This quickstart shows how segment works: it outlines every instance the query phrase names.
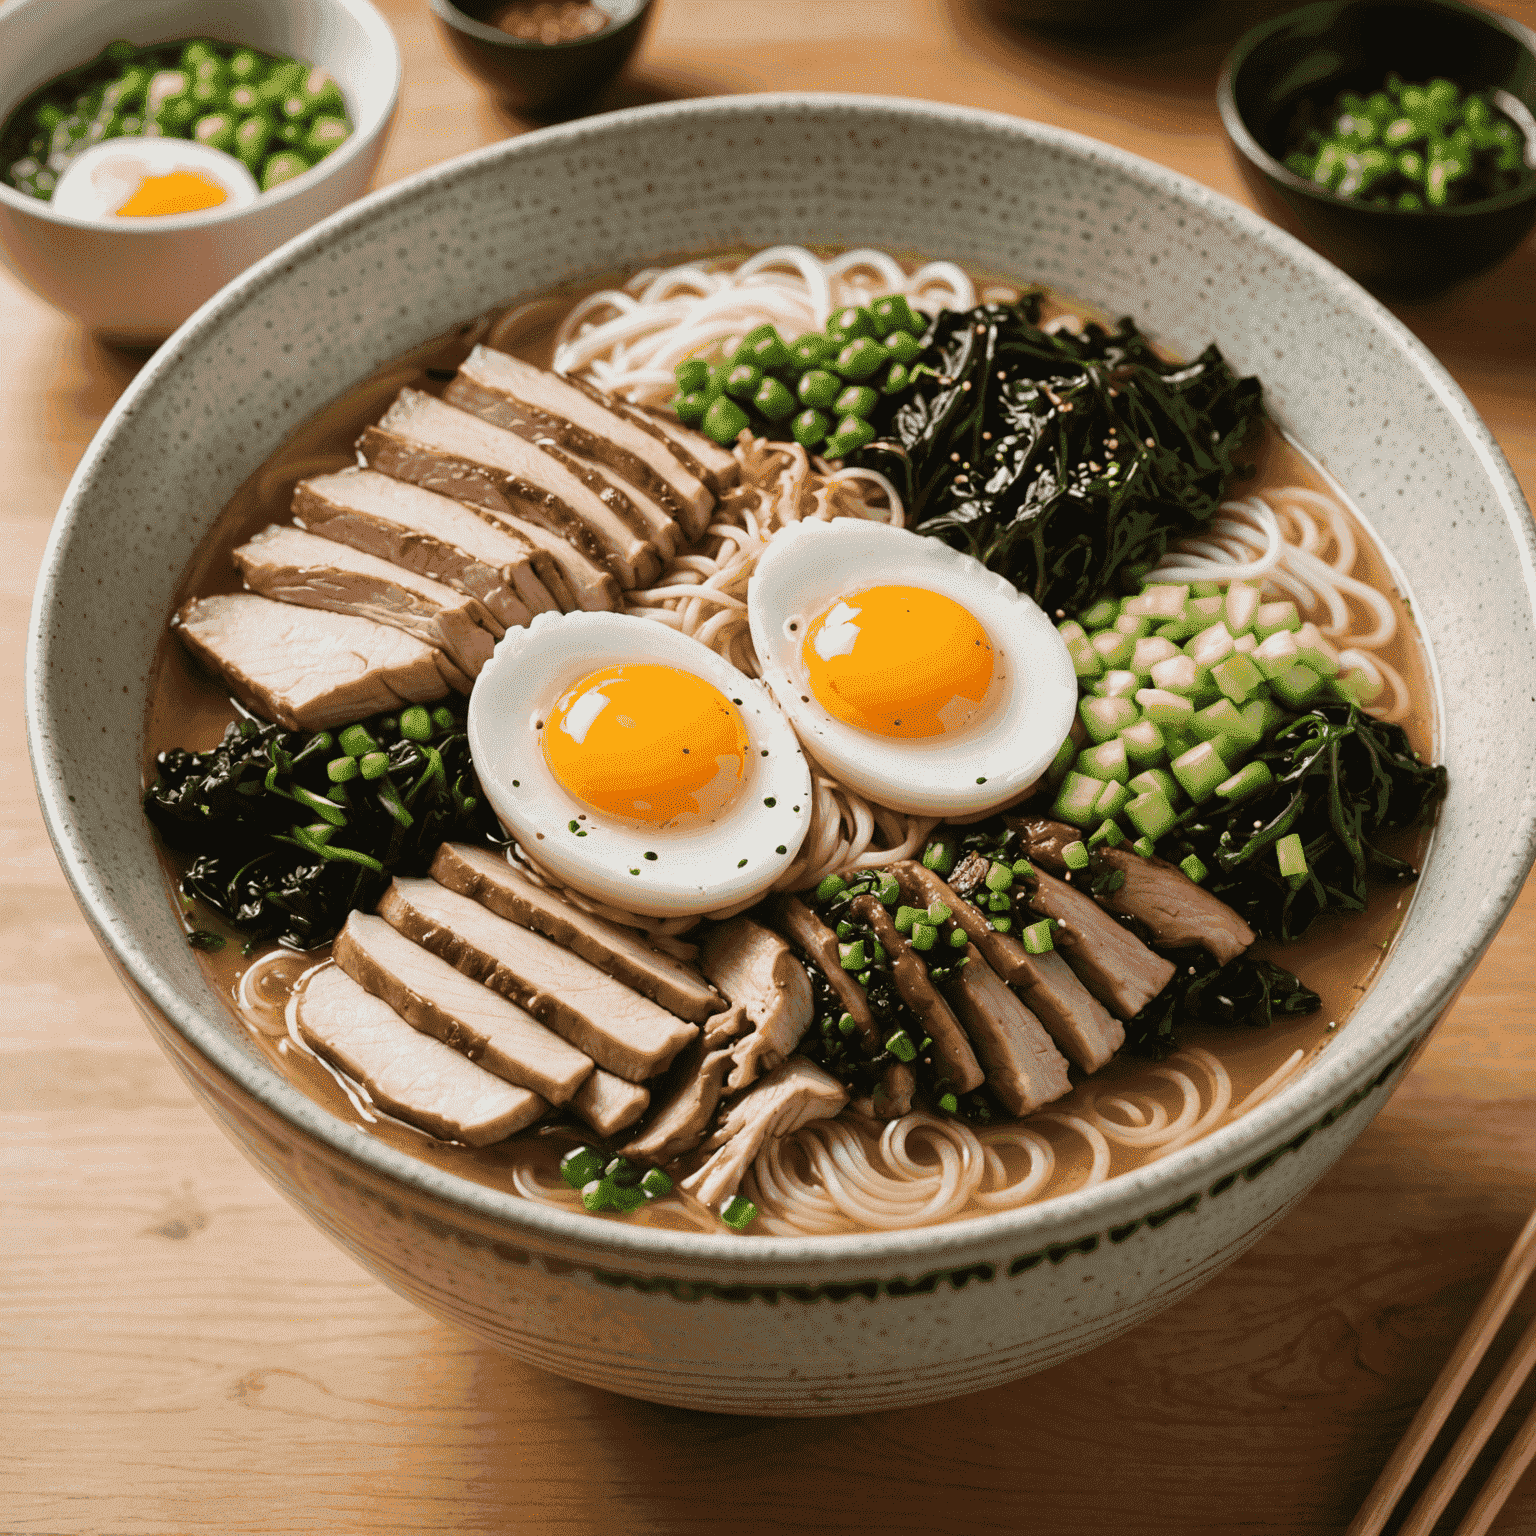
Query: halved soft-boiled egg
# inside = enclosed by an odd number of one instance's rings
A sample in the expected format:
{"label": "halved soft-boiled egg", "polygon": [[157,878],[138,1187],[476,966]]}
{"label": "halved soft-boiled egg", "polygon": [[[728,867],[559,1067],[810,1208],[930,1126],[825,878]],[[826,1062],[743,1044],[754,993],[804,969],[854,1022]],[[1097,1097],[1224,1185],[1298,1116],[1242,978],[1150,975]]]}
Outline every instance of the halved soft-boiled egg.
{"label": "halved soft-boiled egg", "polygon": [[810,753],[832,773],[878,804],[914,814],[963,815],[984,812],[1016,798],[1045,771],[1071,727],[1077,700],[1076,678],[1065,644],[1040,608],[1003,578],[944,543],[869,520],[798,523],[777,534],[758,564],[747,591],[751,634],[767,680]]}
{"label": "halved soft-boiled egg", "polygon": [[175,138],[123,137],[96,143],[78,154],[59,178],[51,199],[51,207],[60,213],[85,218],[153,218],[249,204],[260,194],[256,181],[240,160],[210,145]]}
{"label": "halved soft-boiled egg", "polygon": [[790,866],[808,830],[812,807],[810,771],[791,728],[766,688],[696,641],[649,619],[606,613],[543,614],[526,628],[509,630],[475,683],[467,716],[471,753],[483,787],[499,819],[534,861],[572,889],[627,910],[662,917],[718,910],[757,898]]}

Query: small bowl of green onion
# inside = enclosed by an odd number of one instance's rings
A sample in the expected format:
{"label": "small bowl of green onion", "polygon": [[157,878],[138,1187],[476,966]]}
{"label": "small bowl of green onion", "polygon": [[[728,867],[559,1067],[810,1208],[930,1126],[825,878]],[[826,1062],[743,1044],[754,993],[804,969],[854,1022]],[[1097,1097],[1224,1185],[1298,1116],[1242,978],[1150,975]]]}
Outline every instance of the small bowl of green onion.
{"label": "small bowl of green onion", "polygon": [[1491,267],[1508,255],[1536,224],[1536,40],[1518,24],[1453,0],[1324,0],[1263,23],[1242,37],[1224,64],[1217,99],[1240,170],[1261,203],[1284,223],[1292,223],[1350,274],[1386,297],[1424,298]]}
{"label": "small bowl of green onion", "polygon": [[261,257],[368,190],[398,97],[401,60],[389,29],[368,0],[253,0],[220,18],[197,0],[168,0],[151,14],[125,0],[22,0],[0,9],[0,252],[19,278],[45,299],[111,340],[139,344],[162,340],[219,288]]}

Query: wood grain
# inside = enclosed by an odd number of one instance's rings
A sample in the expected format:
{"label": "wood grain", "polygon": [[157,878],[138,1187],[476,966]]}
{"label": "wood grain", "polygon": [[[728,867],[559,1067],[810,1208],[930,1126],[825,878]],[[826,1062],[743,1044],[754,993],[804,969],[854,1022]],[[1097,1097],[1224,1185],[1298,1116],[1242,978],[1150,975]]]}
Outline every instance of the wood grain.
{"label": "wood grain", "polygon": [[[220,1136],[158,1054],[73,908],[37,816],[18,726],[25,617],[50,521],[75,461],[139,360],[100,346],[0,274],[0,327],[12,365],[0,377],[0,428],[6,448],[0,574],[0,707],[12,724],[0,756],[0,1109],[4,1130],[4,1349],[0,1369],[0,1532],[16,1536],[448,1532],[588,1533],[865,1532],[937,1536],[1002,1529],[1060,1536],[1341,1533],[1536,1199],[1535,886],[1530,886],[1472,982],[1394,1100],[1337,1167],[1266,1240],[1198,1294],[1123,1339],[1038,1377],[951,1405],[834,1421],[729,1420],[628,1402],[524,1368],[429,1319],[369,1278],[282,1203]],[[1095,51],[1010,30],[970,1],[663,0],[642,56],[599,106],[770,88],[845,88],[967,102],[1046,120],[1127,146],[1241,200],[1211,96],[1219,60],[1240,29],[1272,7],[1246,0],[1206,10],[1161,39]],[[1466,388],[1536,500],[1536,239],[1498,270],[1444,300],[1399,311]],[[380,177],[385,182],[528,126],[499,113],[443,55],[420,0],[382,0],[407,57],[403,110]],[[1536,1536],[1536,1479],[1528,1478],[1494,1529]],[[1534,1297],[1515,1310],[1510,1336],[1536,1311]],[[1536,24],[1536,0],[1507,10]]]}

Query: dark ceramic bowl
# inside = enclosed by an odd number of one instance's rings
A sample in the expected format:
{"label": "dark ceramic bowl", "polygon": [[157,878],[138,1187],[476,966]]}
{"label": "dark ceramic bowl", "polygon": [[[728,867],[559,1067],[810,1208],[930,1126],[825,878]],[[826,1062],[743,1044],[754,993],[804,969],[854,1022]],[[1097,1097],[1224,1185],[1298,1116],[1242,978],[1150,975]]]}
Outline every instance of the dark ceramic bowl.
{"label": "dark ceramic bowl", "polygon": [[[1328,0],[1297,9],[1253,28],[1241,38],[1225,62],[1218,86],[1218,106],[1240,170],[1262,206],[1289,209],[1309,237],[1348,273],[1379,293],[1399,297],[1424,297],[1495,265],[1518,245],[1536,222],[1536,139],[1530,115],[1536,111],[1536,37],[1516,23],[1453,0]],[[1340,91],[1376,91],[1393,70],[1410,83],[1450,77],[1464,91],[1498,92],[1494,100],[1526,131],[1528,173],[1521,185],[1498,196],[1462,206],[1407,212],[1374,208],[1337,196],[1288,169],[1283,162],[1293,115],[1308,101],[1324,114]]]}
{"label": "dark ceramic bowl", "polygon": [[591,0],[612,19],[603,31],[568,42],[549,44],[518,39],[490,24],[489,19],[505,7],[507,0],[429,0],[430,8],[449,51],[512,109],[527,116],[546,118],[569,115],[583,107],[619,73],[635,50],[648,18],[651,0]]}

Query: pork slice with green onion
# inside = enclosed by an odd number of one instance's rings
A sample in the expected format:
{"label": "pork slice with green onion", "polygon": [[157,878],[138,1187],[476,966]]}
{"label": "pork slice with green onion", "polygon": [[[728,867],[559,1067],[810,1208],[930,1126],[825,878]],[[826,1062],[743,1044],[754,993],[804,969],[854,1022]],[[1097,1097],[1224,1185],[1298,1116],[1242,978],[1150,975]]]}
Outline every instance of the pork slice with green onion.
{"label": "pork slice with green onion", "polygon": [[247,709],[290,730],[320,730],[415,703],[432,702],[446,695],[457,672],[439,650],[400,630],[353,616],[303,608],[247,593],[233,593],[190,600],[180,608],[171,625],[194,656],[218,675]]}
{"label": "pork slice with green onion", "polygon": [[961,1024],[930,978],[923,960],[897,928],[887,909],[872,895],[858,897],[852,904],[853,913],[873,930],[878,940],[891,957],[892,972],[899,995],[920,1021],[932,1042],[931,1050],[936,1077],[946,1080],[955,1093],[968,1093],[982,1084],[985,1076]]}
{"label": "pork slice with green onion", "polygon": [[938,901],[951,908],[953,919],[995,973],[1014,989],[1069,1060],[1089,1073],[1105,1065],[1125,1042],[1124,1028],[1087,989],[1061,956],[1050,949],[1032,954],[1014,934],[995,931],[986,915],[952,889],[941,877],[916,861],[902,861],[892,867],[907,899],[920,906]]}
{"label": "pork slice with green onion", "polygon": [[612,1074],[637,1084],[659,1073],[697,1033],[697,1026],[682,1020],[561,945],[494,912],[432,879],[397,877],[378,903],[377,913],[403,935],[528,1012]]}
{"label": "pork slice with green onion", "polygon": [[778,934],[742,915],[713,927],[700,944],[699,963],[706,977],[734,1004],[740,1006],[754,1027],[734,1052],[735,1067],[727,1085],[734,1091],[747,1086],[789,1057],[811,1023],[813,1002],[807,974],[787,944]]}
{"label": "pork slice with green onion", "polygon": [[297,525],[325,539],[347,545],[476,597],[505,628],[527,625],[533,615],[575,606],[553,557],[510,527],[494,525],[456,501],[371,470],[355,468],[302,481],[295,487],[291,512]]}
{"label": "pork slice with green onion", "polygon": [[699,973],[677,959],[646,944],[639,933],[574,907],[557,893],[535,882],[492,850],[464,843],[443,843],[432,862],[430,876],[440,884],[467,897],[512,922],[540,933],[684,1020],[697,1023],[725,1010],[728,1005]]}
{"label": "pork slice with green onion", "polygon": [[477,345],[445,393],[453,403],[517,432],[538,431],[550,434],[557,441],[614,468],[622,477],[662,502],[684,521],[690,540],[704,532],[715,497],[662,440],[643,430],[599,391],[584,382],[566,378],[494,349]]}
{"label": "pork slice with green onion", "polygon": [[1019,1116],[1065,1095],[1070,1089],[1068,1064],[1040,1022],[986,963],[973,946],[968,949],[968,963],[947,982],[944,989],[984,1067],[987,1085],[1009,1112]]}
{"label": "pork slice with green onion", "polygon": [[278,601],[366,618],[398,628],[441,650],[471,679],[478,675],[505,629],[477,599],[356,549],[289,526],[270,525],[234,550],[232,558],[250,589]]}
{"label": "pork slice with green onion", "polygon": [[297,996],[294,1013],[301,1037],[319,1054],[361,1084],[378,1108],[436,1137],[477,1147],[493,1144],[534,1122],[550,1109],[548,1103],[536,1093],[498,1077],[439,1040],[414,1028],[384,1001],[368,992],[336,965],[314,972]]}
{"label": "pork slice with green onion", "polygon": [[1169,983],[1175,971],[1172,964],[1149,949],[1113,917],[1106,915],[1089,895],[1040,870],[1028,898],[1031,909],[1054,922],[1053,942],[1093,996],[1121,1021],[1131,1019]]}
{"label": "pork slice with green onion", "polygon": [[[1173,948],[1201,945],[1223,966],[1238,957],[1255,941],[1255,932],[1235,910],[1197,885],[1180,868],[1154,856],[1146,859],[1126,849],[1102,848],[1095,852],[1093,888],[1097,902],[1112,914],[1128,916],[1141,923],[1156,944]],[[1121,882],[1111,890],[1111,882],[1100,877],[1105,873],[1121,875]]]}
{"label": "pork slice with green onion", "polygon": [[569,1102],[594,1067],[591,1059],[511,1002],[404,937],[381,918],[353,911],[335,941],[333,955],[338,965],[369,992],[382,999],[413,1026],[443,1041],[505,1080],[530,1089],[557,1104]]}
{"label": "pork slice with green onion", "polygon": [[711,1209],[720,1212],[737,1191],[748,1168],[768,1142],[790,1134],[812,1121],[835,1117],[849,1101],[843,1084],[805,1057],[797,1054],[762,1078],[727,1107],[718,1126],[691,1158],[692,1168],[682,1180],[682,1187]]}

